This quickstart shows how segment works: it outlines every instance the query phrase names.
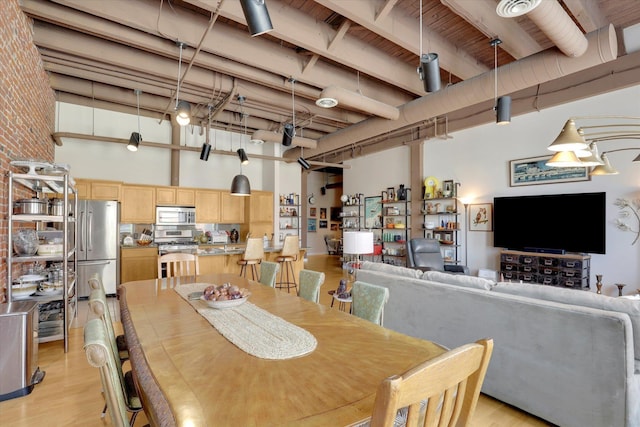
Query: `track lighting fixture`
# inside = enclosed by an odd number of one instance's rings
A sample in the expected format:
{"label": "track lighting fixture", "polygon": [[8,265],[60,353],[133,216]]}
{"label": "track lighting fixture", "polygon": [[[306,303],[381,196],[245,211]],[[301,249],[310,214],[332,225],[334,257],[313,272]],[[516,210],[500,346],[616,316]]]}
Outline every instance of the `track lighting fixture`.
{"label": "track lighting fixture", "polygon": [[182,53],[185,43],[178,41],[176,43],[179,48],[179,54],[178,75],[177,80],[176,101],[176,105],[175,109],[176,113],[176,122],[181,126],[189,125],[190,121],[191,107],[189,102],[179,100],[180,90],[181,69],[182,57]]}
{"label": "track lighting fixture", "polygon": [[494,109],[496,113],[496,123],[499,125],[509,124],[511,120],[511,97],[507,96],[497,97],[497,70],[498,66],[497,53],[497,46],[503,42],[498,38],[490,40],[490,44],[494,49]]}
{"label": "track lighting fixture", "polygon": [[238,156],[242,165],[246,165],[249,163],[249,159],[244,149],[243,148],[239,148],[237,151]]}
{"label": "track lighting fixture", "polygon": [[299,157],[297,161],[303,169],[307,170],[310,169],[310,165],[308,161],[302,157]]}
{"label": "track lighting fixture", "polygon": [[292,140],[295,134],[294,127],[292,124],[287,123],[286,125],[285,123],[282,141],[282,145],[285,146],[291,146],[292,142]]}
{"label": "track lighting fixture", "polygon": [[293,139],[295,135],[295,79],[289,77],[289,81],[292,85],[292,123],[288,123],[284,125],[283,136],[282,141],[282,145],[287,147],[291,146]]}
{"label": "track lighting fixture", "polygon": [[267,8],[264,0],[240,0],[241,5],[251,36],[257,36],[273,30],[273,28]]}
{"label": "track lighting fixture", "polygon": [[441,87],[441,82],[438,55],[435,53],[428,53],[424,54],[422,48],[423,35],[422,34],[422,0],[421,0],[419,9],[420,19],[420,27],[419,31],[420,43],[420,64],[417,69],[420,80],[422,80],[425,92],[429,93],[439,91]]}
{"label": "track lighting fixture", "polygon": [[140,132],[140,115],[139,98],[141,91],[135,88],[134,93],[136,94],[137,104],[137,114],[138,128],[138,132],[132,132],[127,147],[128,151],[137,152],[139,144],[142,140]]}
{"label": "track lighting fixture", "polygon": [[211,145],[210,144],[205,142],[206,143],[203,143],[200,155],[200,159],[204,161],[208,161],[211,149]]}

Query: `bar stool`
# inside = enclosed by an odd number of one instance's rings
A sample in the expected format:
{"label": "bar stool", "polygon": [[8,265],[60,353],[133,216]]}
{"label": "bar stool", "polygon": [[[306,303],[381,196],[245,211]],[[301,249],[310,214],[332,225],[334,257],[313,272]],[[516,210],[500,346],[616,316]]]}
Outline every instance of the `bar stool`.
{"label": "bar stool", "polygon": [[252,280],[260,280],[257,271],[257,264],[260,264],[264,256],[264,244],[262,238],[248,238],[246,246],[242,259],[237,262],[241,267],[240,276],[246,277],[247,267],[251,266]]}
{"label": "bar stool", "polygon": [[292,287],[297,291],[297,286],[296,277],[293,265],[293,262],[297,261],[299,255],[298,236],[296,235],[287,235],[285,237],[283,247],[280,253],[274,260],[280,264],[280,280],[276,284],[275,288],[282,289],[286,288],[288,293]]}

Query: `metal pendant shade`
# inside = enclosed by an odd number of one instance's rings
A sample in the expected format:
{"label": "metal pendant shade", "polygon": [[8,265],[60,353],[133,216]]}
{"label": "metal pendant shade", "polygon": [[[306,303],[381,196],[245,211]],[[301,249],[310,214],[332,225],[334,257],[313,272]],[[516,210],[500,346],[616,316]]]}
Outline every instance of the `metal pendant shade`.
{"label": "metal pendant shade", "polygon": [[511,96],[503,96],[498,98],[496,106],[496,124],[501,125],[509,124],[511,120]]}
{"label": "metal pendant shade", "polygon": [[295,135],[294,128],[293,124],[286,123],[284,127],[284,131],[282,141],[282,145],[285,146],[291,146],[294,135]]}
{"label": "metal pendant shade", "polygon": [[604,152],[601,157],[603,164],[595,167],[590,173],[590,175],[594,176],[611,175],[615,175],[619,174],[619,171],[612,167],[608,158]]}
{"label": "metal pendant shade", "polygon": [[183,100],[179,101],[176,109],[176,120],[180,126],[184,126],[190,123],[191,106],[189,102]]}
{"label": "metal pendant shade", "polygon": [[250,183],[247,177],[243,174],[239,174],[234,177],[232,181],[231,185],[230,194],[236,196],[250,196],[251,192]]}
{"label": "metal pendant shade", "polygon": [[203,143],[200,155],[200,160],[207,161],[209,157],[211,149],[211,145],[207,143]]}
{"label": "metal pendant shade", "polygon": [[241,5],[251,36],[257,36],[273,30],[273,28],[267,8],[264,0],[240,0]]}
{"label": "metal pendant shade", "polygon": [[546,165],[552,167],[578,167],[583,166],[582,162],[576,155],[573,151],[561,151],[552,156],[550,160],[546,162]]}
{"label": "metal pendant shade", "polygon": [[588,149],[588,145],[583,136],[578,131],[574,120],[568,119],[558,137],[547,147],[551,151],[572,151]]}
{"label": "metal pendant shade", "polygon": [[588,155],[583,156],[581,152],[575,152],[580,159],[583,166],[588,167],[593,167],[597,166],[604,165],[604,163],[599,154],[597,146],[595,142],[592,142],[589,147],[591,149],[584,151]]}
{"label": "metal pendant shade", "polygon": [[242,148],[241,148],[237,150],[237,152],[238,156],[242,165],[246,165],[249,163],[249,159],[244,149]]}
{"label": "metal pendant shade", "polygon": [[436,53],[421,54],[420,65],[417,70],[421,80],[423,81],[424,90],[429,93],[439,91],[441,87],[440,71],[438,57]]}
{"label": "metal pendant shade", "polygon": [[138,150],[139,143],[143,140],[139,132],[132,132],[127,147],[128,150],[134,152]]}

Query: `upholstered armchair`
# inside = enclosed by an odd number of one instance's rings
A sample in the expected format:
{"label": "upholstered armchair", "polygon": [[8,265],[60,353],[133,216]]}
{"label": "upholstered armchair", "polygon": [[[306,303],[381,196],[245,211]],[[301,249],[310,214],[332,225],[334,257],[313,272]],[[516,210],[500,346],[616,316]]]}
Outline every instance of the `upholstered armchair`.
{"label": "upholstered armchair", "polygon": [[410,268],[419,269],[424,271],[431,270],[439,271],[469,275],[469,270],[467,266],[451,264],[445,264],[441,253],[439,241],[434,239],[418,238],[412,238],[407,243],[407,266]]}

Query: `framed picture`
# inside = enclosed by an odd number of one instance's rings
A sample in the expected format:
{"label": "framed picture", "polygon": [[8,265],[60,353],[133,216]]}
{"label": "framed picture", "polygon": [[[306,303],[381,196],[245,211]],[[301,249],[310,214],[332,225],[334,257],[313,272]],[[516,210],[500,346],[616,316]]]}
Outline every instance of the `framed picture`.
{"label": "framed picture", "polygon": [[447,180],[442,182],[442,189],[443,197],[448,198],[452,198],[456,196],[455,191],[456,188],[453,180]]}
{"label": "framed picture", "polygon": [[328,226],[328,224],[327,220],[320,220],[319,223],[319,228],[325,228],[325,230]]}
{"label": "framed picture", "polygon": [[331,223],[330,226],[330,230],[333,231],[338,231],[339,229],[339,224],[337,223]]}
{"label": "framed picture", "polygon": [[310,207],[309,210],[309,216],[312,217],[316,217],[317,208],[315,207]]}
{"label": "framed picture", "polygon": [[307,231],[310,232],[315,232],[317,231],[316,226],[316,221],[318,221],[314,218],[308,218],[307,223]]}
{"label": "framed picture", "polygon": [[364,206],[365,210],[364,214],[365,218],[365,228],[371,229],[372,228],[382,228],[382,206],[381,204],[382,196],[375,196],[373,197],[366,197]]}
{"label": "framed picture", "polygon": [[473,204],[469,205],[469,231],[493,231],[492,203],[485,203],[483,204]]}
{"label": "framed picture", "polygon": [[320,208],[320,219],[326,219],[327,217],[327,208]]}
{"label": "framed picture", "polygon": [[513,160],[510,161],[510,186],[516,186],[545,184],[560,183],[576,181],[586,181],[590,180],[589,172],[587,167],[551,167],[546,165],[546,162],[553,156],[548,155],[536,157]]}
{"label": "framed picture", "polygon": [[342,208],[340,207],[331,207],[330,210],[330,220],[333,221],[340,221],[341,219],[340,215],[342,211]]}

